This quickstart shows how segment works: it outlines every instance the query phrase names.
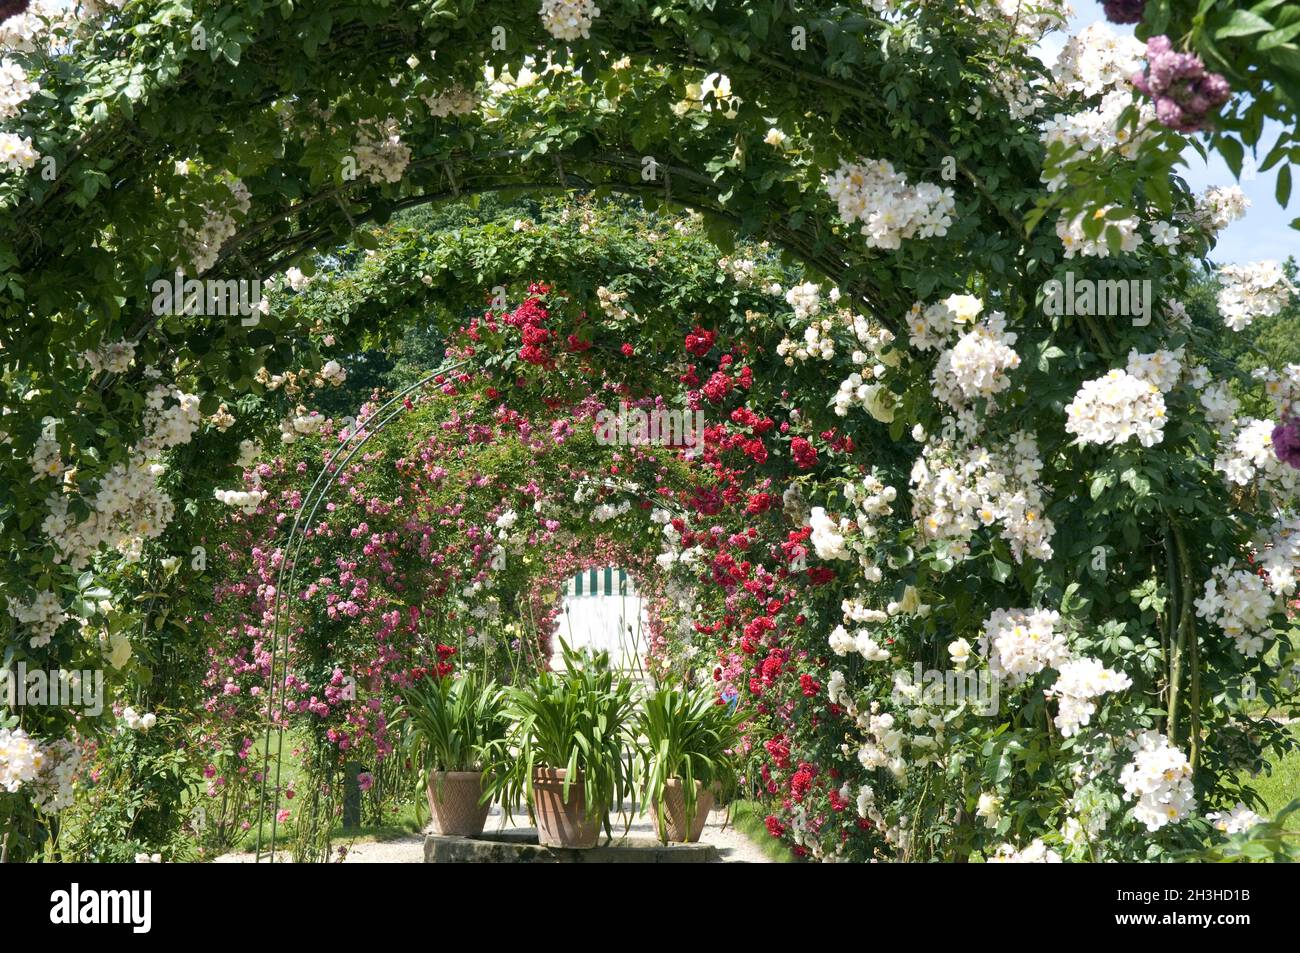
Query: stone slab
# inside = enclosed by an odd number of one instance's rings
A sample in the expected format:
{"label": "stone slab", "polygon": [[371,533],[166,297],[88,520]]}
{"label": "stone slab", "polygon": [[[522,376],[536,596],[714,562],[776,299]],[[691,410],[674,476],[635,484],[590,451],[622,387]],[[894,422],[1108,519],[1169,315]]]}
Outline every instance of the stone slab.
{"label": "stone slab", "polygon": [[609,843],[599,843],[596,847],[586,850],[555,848],[540,846],[535,828],[520,828],[467,837],[430,834],[425,838],[424,853],[425,863],[709,863],[722,861],[717,848],[710,844],[663,844],[652,838],[637,837],[615,838]]}

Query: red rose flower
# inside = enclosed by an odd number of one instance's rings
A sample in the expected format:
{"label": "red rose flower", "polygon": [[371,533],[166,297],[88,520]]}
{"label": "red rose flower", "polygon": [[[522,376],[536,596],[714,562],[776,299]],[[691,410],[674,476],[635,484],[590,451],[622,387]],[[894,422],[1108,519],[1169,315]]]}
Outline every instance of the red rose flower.
{"label": "red rose flower", "polygon": [[710,351],[716,339],[716,331],[707,331],[698,325],[685,337],[685,348],[687,352],[698,357],[703,357]]}
{"label": "red rose flower", "polygon": [[791,453],[796,466],[801,469],[808,469],[816,465],[818,461],[818,454],[816,448],[806,439],[802,437],[794,437],[791,442]]}

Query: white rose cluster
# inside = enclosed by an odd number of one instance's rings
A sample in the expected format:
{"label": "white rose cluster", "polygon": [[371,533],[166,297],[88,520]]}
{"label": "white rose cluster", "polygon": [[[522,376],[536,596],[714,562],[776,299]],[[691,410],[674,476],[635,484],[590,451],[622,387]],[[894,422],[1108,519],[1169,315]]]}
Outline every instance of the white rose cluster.
{"label": "white rose cluster", "polygon": [[1214,469],[1223,473],[1228,482],[1237,486],[1253,486],[1280,501],[1293,499],[1300,495],[1300,472],[1277,458],[1272,441],[1274,422],[1257,418],[1243,418],[1215,458]]}
{"label": "white rose cluster", "polygon": [[932,372],[933,394],[938,399],[958,411],[977,398],[991,399],[1012,386],[1008,373],[1020,366],[1020,355],[1013,349],[1019,335],[1006,330],[1005,314],[993,311],[983,321],[961,336],[953,347],[942,352]]}
{"label": "white rose cluster", "polygon": [[28,100],[32,94],[40,89],[39,83],[29,81],[26,69],[20,64],[7,57],[0,59],[0,120],[10,120],[19,116],[22,104]]}
{"label": "white rose cluster", "polygon": [[1058,678],[1051,688],[1044,691],[1045,696],[1058,699],[1058,713],[1053,720],[1063,737],[1072,737],[1083,726],[1088,725],[1096,709],[1094,699],[1106,693],[1125,690],[1133,684],[1127,675],[1105,667],[1099,660],[1087,657],[1080,657],[1061,663],[1058,668]]}
{"label": "white rose cluster", "polygon": [[569,41],[589,38],[591,28],[595,19],[601,17],[601,11],[592,0],[542,0],[540,12],[544,28],[557,39]]}
{"label": "white rose cluster", "polygon": [[260,490],[245,491],[216,489],[214,493],[214,498],[225,505],[241,510],[244,514],[249,515],[254,513],[268,495],[266,491]]}
{"label": "white rose cluster", "polygon": [[1205,583],[1202,597],[1194,602],[1197,615],[1220,628],[1244,657],[1256,658],[1277,634],[1270,626],[1271,617],[1285,611],[1287,599],[1295,594],[1300,568],[1300,518],[1284,518],[1278,520],[1254,541],[1255,557],[1254,566],[1242,569],[1236,561],[1215,566]]}
{"label": "white rose cluster", "polygon": [[126,707],[123,711],[121,717],[122,721],[128,730],[146,732],[150,730],[156,723],[157,719],[153,713],[138,714],[132,707]]}
{"label": "white rose cluster", "polygon": [[1163,393],[1168,393],[1178,381],[1183,370],[1184,349],[1180,348],[1174,351],[1162,350],[1148,353],[1138,352],[1135,348],[1129,352],[1126,372],[1130,375],[1153,384]]}
{"label": "white rose cluster", "polygon": [[432,116],[441,118],[471,114],[477,107],[479,100],[477,93],[471,88],[458,84],[435,96],[420,96]]}
{"label": "white rose cluster", "polygon": [[857,723],[867,737],[856,753],[858,761],[865,769],[886,768],[897,778],[902,779],[906,773],[906,762],[902,756],[904,744],[907,740],[905,732],[897,724],[894,715],[888,712],[858,714]]}
{"label": "white rose cluster", "polygon": [[[888,423],[893,421],[895,413],[895,400],[889,388],[881,382],[890,367],[900,362],[895,352],[885,353],[885,349],[894,339],[892,333],[883,329],[873,330],[864,318],[855,318],[854,324],[858,343],[868,350],[855,350],[852,355],[853,362],[864,368],[861,372],[855,371],[841,382],[833,399],[833,410],[837,416],[846,417],[853,408],[860,407],[878,421]],[[873,366],[865,367],[869,363]]]}
{"label": "white rose cluster", "polygon": [[731,277],[739,287],[749,287],[758,276],[757,263],[751,259],[725,257],[719,260],[718,265],[720,270]]}
{"label": "white rose cluster", "polygon": [[1064,257],[1070,259],[1076,256],[1105,258],[1111,256],[1111,247],[1106,235],[1113,229],[1119,236],[1119,252],[1132,254],[1144,242],[1139,230],[1139,220],[1135,217],[1107,218],[1114,206],[1104,206],[1095,210],[1091,214],[1094,220],[1104,219],[1104,225],[1096,238],[1089,237],[1084,228],[1084,220],[1090,213],[1081,212],[1068,221],[1062,216],[1057,220],[1056,231],[1065,250]]}
{"label": "white rose cluster", "polygon": [[[51,21],[49,26],[64,25],[73,20],[71,5],[65,0],[36,0],[27,6],[25,11],[0,21],[0,47],[25,52],[35,52],[38,47],[37,40],[46,34],[46,20]],[[52,42],[54,37],[45,37]],[[49,48],[49,42],[44,47]]]}
{"label": "white rose cluster", "polygon": [[188,444],[202,423],[199,397],[163,384],[155,384],[146,396],[143,423],[146,434],[137,446],[138,451],[152,457],[175,447]]}
{"label": "white rose cluster", "polygon": [[977,529],[999,523],[1018,563],[1026,554],[1041,561],[1052,558],[1051,540],[1056,527],[1045,515],[1044,488],[1037,482],[1043,467],[1036,440],[1023,430],[1010,437],[1006,450],[992,452],[979,446],[967,447],[942,438],[931,438],[912,467],[910,481],[913,488],[913,515],[926,539],[948,541],[948,554],[960,558],[969,554],[969,540]]}
{"label": "white rose cluster", "polygon": [[1244,264],[1229,264],[1221,266],[1218,271],[1221,287],[1217,295],[1217,304],[1226,326],[1235,331],[1241,331],[1259,317],[1273,316],[1280,312],[1289,299],[1293,289],[1278,262],[1273,259]]}
{"label": "white rose cluster", "polygon": [[1251,201],[1239,186],[1233,185],[1225,187],[1213,186],[1198,196],[1193,217],[1195,222],[1209,232],[1216,233],[1244,216],[1251,205]]}
{"label": "white rose cluster", "polygon": [[1040,838],[1036,838],[1030,844],[1022,850],[1018,849],[1012,844],[1001,844],[991,856],[986,859],[986,863],[1009,864],[1040,863],[1062,863],[1062,859],[1058,853],[1048,848]]}
{"label": "white rose cluster", "polygon": [[55,592],[46,590],[38,593],[29,601],[10,596],[8,602],[8,612],[17,622],[28,627],[33,633],[29,638],[29,645],[33,648],[43,647],[51,641],[59,626],[70,618],[64,610]]}
{"label": "white rose cluster", "polygon": [[1236,416],[1241,404],[1233,395],[1228,384],[1223,381],[1206,381],[1200,389],[1199,402],[1205,412],[1207,422],[1217,430],[1221,438],[1230,436],[1237,422]]}
{"label": "white rose cluster", "polygon": [[384,121],[364,123],[359,126],[357,144],[354,151],[358,175],[367,177],[372,184],[395,183],[400,181],[412,157],[411,149],[402,142],[399,125],[396,119],[390,118]]}
{"label": "white rose cluster", "polygon": [[340,386],[346,381],[347,375],[347,371],[335,360],[330,360],[325,363],[320,372],[320,376],[323,382],[335,387]]}
{"label": "white rose cluster", "polygon": [[1251,373],[1252,378],[1261,384],[1266,396],[1271,400],[1279,417],[1287,417],[1300,413],[1300,364],[1287,364],[1280,371],[1265,367],[1256,368]]}
{"label": "white rose cluster", "polygon": [[612,291],[604,286],[599,286],[597,290],[598,303],[604,313],[609,317],[619,321],[629,321],[634,319],[635,315],[631,309],[623,304],[629,296],[627,291]]}
{"label": "white rose cluster", "polygon": [[318,433],[325,422],[324,416],[315,410],[310,410],[299,404],[292,415],[285,418],[280,422],[281,438],[282,443],[287,444],[295,443],[300,437]]}
{"label": "white rose cluster", "polygon": [[1104,21],[1096,21],[1069,39],[1058,56],[1052,70],[1054,85],[1059,93],[1080,93],[1086,96],[1096,96],[1113,89],[1127,89],[1131,76],[1143,68],[1146,52],[1144,43],[1131,36],[1116,35]]}
{"label": "white rose cluster", "polygon": [[257,441],[250,439],[245,439],[241,441],[239,448],[239,455],[235,464],[238,468],[246,470],[251,467],[263,450],[261,446]]}
{"label": "white rose cluster", "polygon": [[1286,516],[1279,519],[1258,535],[1254,542],[1254,566],[1264,570],[1271,590],[1281,597],[1290,598],[1296,591],[1300,569],[1300,517]]}
{"label": "white rose cluster", "polygon": [[1114,369],[1104,376],[1086,381],[1066,409],[1067,414],[1066,431],[1075,435],[1080,444],[1123,444],[1134,437],[1145,448],[1162,442],[1166,416],[1166,406],[1160,389],[1157,385],[1124,370]]}
{"label": "white rose cluster", "polygon": [[[820,292],[816,285],[809,283],[789,290],[786,297],[798,319],[809,321],[800,339],[784,338],[778,343],[776,350],[787,366],[793,367],[796,361],[820,360],[829,361],[836,356],[841,342],[852,349],[851,358],[854,364],[862,366],[872,362],[871,377],[882,377],[888,367],[898,364],[897,354],[885,353],[894,338],[891,332],[847,308],[838,306],[833,312],[823,312]],[[841,298],[840,292],[833,287],[827,297],[831,305],[837,305]],[[861,378],[854,386],[862,384]]]}
{"label": "white rose cluster", "polygon": [[859,515],[858,525],[865,538],[870,539],[876,535],[876,529],[873,520],[893,514],[892,502],[898,497],[896,489],[883,483],[880,479],[875,468],[859,484],[850,482],[845,485],[843,491],[847,500],[854,505]]}
{"label": "white rose cluster", "polygon": [[785,299],[792,308],[796,319],[802,321],[810,320],[820,312],[821,306],[820,290],[817,284],[810,282],[792,287],[785,293]]}
{"label": "white rose cluster", "polygon": [[144,539],[159,537],[175,514],[173,501],[157,484],[165,468],[155,461],[162,452],[190,441],[202,422],[198,396],[186,394],[177,388],[157,383],[146,396],[143,423],[145,434],[130,451],[127,460],[116,464],[100,477],[94,497],[87,501],[92,514],[79,523],[70,509],[68,494],[57,492],[47,497],[48,512],[41,529],[58,551],[56,562],[66,561],[74,569],[84,568],[93,554],[103,545],[116,550],[132,560],[140,558]]}
{"label": "white rose cluster", "polygon": [[[1120,119],[1125,110],[1134,106],[1132,91],[1125,89],[1117,89],[1106,93],[1098,105],[1072,114],[1058,113],[1042,125],[1041,140],[1048,147],[1058,143],[1065,146],[1067,159],[1075,153],[1115,154],[1131,161],[1138,156],[1141,146],[1155,135],[1155,107],[1148,99],[1137,105],[1138,114],[1136,132],[1126,124],[1121,126]],[[1050,192],[1056,192],[1067,185],[1067,166],[1057,165],[1045,168],[1042,177]]]}
{"label": "white rose cluster", "polygon": [[40,154],[33,146],[31,136],[23,137],[13,132],[0,132],[0,166],[11,172],[20,172],[32,169],[40,158]]}
{"label": "white rose cluster", "polygon": [[1065,634],[1057,629],[1060,619],[1059,613],[1051,610],[1012,609],[995,609],[985,623],[979,642],[980,652],[987,658],[990,673],[993,677],[1008,680],[1013,687],[1022,684],[1030,677],[1049,667],[1058,669],[1071,658]]}
{"label": "white rose cluster", "polygon": [[827,682],[827,699],[833,705],[840,705],[849,698],[847,690],[847,681],[842,671],[833,670]]}
{"label": "white rose cluster", "polygon": [[117,374],[125,373],[133,364],[135,356],[135,344],[129,341],[103,342],[98,348],[85,351],[81,356],[81,363],[90,367],[94,374],[104,373]]}
{"label": "white rose cluster", "polygon": [[297,267],[289,267],[284,274],[284,280],[293,291],[298,292],[303,290],[309,284],[311,279]]}
{"label": "white rose cluster", "polygon": [[[1005,102],[1009,117],[1014,120],[1026,119],[1046,107],[1046,102],[1041,93],[1041,87],[1018,72],[1013,70],[1004,71],[999,70],[989,77],[991,91]],[[977,98],[974,112],[977,117],[982,113],[982,105]]]}
{"label": "white rose cluster", "polygon": [[1176,823],[1188,817],[1196,808],[1191,767],[1185,755],[1170,743],[1166,736],[1156,731],[1146,731],[1130,744],[1135,758],[1124,767],[1120,775],[1120,782],[1128,796],[1137,802],[1132,813],[1152,833],[1171,823]]}
{"label": "white rose cluster", "polygon": [[84,568],[91,556],[103,546],[118,550],[130,559],[138,558],[145,538],[157,538],[174,516],[174,505],[170,497],[158,487],[158,478],[165,472],[162,465],[149,462],[143,455],[135,452],[128,461],[114,465],[100,480],[95,496],[89,501],[92,511],[86,520],[78,522],[70,511],[68,495],[53,493],[47,499],[49,511],[42,525],[42,530],[60,552],[55,561],[66,561],[74,569]]}
{"label": "white rose cluster", "polygon": [[978,0],[970,5],[976,16],[987,23],[989,27],[1021,37],[1037,41],[1047,32],[1064,28],[1072,8],[1063,0]]}
{"label": "white rose cluster", "polygon": [[[860,373],[854,372],[841,382],[833,400],[833,408],[836,415],[845,417],[853,407],[862,407],[876,420],[886,423],[892,422],[894,418],[894,403],[889,390],[884,384],[867,381]],[[877,365],[877,370],[883,374],[883,365]]]}
{"label": "white rose cluster", "polygon": [[1265,821],[1262,816],[1246,807],[1244,803],[1238,801],[1230,811],[1208,813],[1205,818],[1212,823],[1214,828],[1230,835],[1246,831]]}
{"label": "white rose cluster", "polygon": [[845,534],[851,531],[851,522],[846,516],[836,520],[829,516],[823,507],[813,507],[810,511],[811,542],[819,559],[826,560],[849,560],[852,555],[845,542]]}
{"label": "white rose cluster", "polygon": [[913,305],[907,317],[909,332],[909,345],[920,350],[940,350],[946,347],[958,327],[972,324],[983,310],[983,302],[975,296],[966,294],[953,294],[943,301],[927,306],[918,301]]}
{"label": "white rose cluster", "polygon": [[838,625],[828,637],[828,645],[837,656],[845,656],[852,652],[857,652],[864,660],[872,662],[889,660],[890,655],[871,635],[867,629],[860,629],[851,634],[844,625]]}
{"label": "white rose cluster", "polygon": [[868,248],[898,249],[902,240],[946,235],[956,208],[953,189],[923,182],[913,186],[888,161],[865,159],[855,163],[842,162],[836,172],[824,179],[829,195],[837,203],[841,220],[850,225],[861,223],[861,233],[866,237]]}
{"label": "white rose cluster", "polygon": [[0,789],[8,793],[15,793],[25,784],[35,781],[39,775],[45,760],[45,754],[41,746],[21,728],[8,729],[0,727]]}
{"label": "white rose cluster", "polygon": [[59,421],[51,417],[44,417],[42,421],[42,429],[34,445],[32,454],[27,458],[34,474],[32,483],[39,479],[63,477],[64,467],[57,432]]}
{"label": "white rose cluster", "polygon": [[42,749],[43,761],[40,773],[29,785],[28,793],[35,808],[43,814],[54,814],[71,806],[73,802],[75,777],[84,760],[82,749],[71,739],[59,739]]}
{"label": "white rose cluster", "polygon": [[234,212],[245,216],[251,208],[251,194],[242,181],[235,179],[226,183],[232,197],[230,202],[217,205],[208,204],[204,206],[205,223],[196,230],[191,227],[186,220],[180,220],[179,226],[187,241],[189,259],[196,272],[200,274],[211,268],[218,260],[222,245],[237,232],[237,222]]}
{"label": "white rose cluster", "polygon": [[590,522],[607,522],[629,512],[631,508],[631,503],[628,499],[616,504],[601,503],[596,506],[590,516]]}

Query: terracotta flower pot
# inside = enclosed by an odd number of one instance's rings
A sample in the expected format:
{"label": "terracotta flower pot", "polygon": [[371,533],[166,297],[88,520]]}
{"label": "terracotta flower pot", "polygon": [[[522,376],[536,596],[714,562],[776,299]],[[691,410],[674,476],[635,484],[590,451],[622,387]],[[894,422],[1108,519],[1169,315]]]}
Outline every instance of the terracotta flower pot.
{"label": "terracotta flower pot", "polygon": [[483,791],[483,776],[481,772],[434,772],[426,789],[435,832],[446,835],[474,836],[483,832],[491,803],[479,804]]}
{"label": "terracotta flower pot", "polygon": [[564,801],[563,788],[566,769],[535,768],[533,773],[534,807],[540,845],[567,848],[588,849],[597,845],[601,827],[601,814],[587,816],[582,772],[577,772],[570,786],[568,800]]}
{"label": "terracotta flower pot", "polygon": [[[704,790],[702,782],[696,780],[696,809],[693,821],[688,827],[684,789],[680,778],[671,778],[666,782],[663,797],[663,804],[667,830],[660,828],[660,836],[671,842],[698,842],[714,803],[714,793],[709,790]],[[651,807],[658,828],[658,801],[652,801]]]}

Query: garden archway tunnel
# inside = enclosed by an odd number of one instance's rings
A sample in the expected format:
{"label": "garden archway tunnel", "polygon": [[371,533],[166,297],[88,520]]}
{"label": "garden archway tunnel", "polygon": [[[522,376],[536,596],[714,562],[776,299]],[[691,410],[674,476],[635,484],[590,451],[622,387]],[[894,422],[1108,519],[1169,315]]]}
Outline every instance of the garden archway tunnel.
{"label": "garden archway tunnel", "polygon": [[[1061,172],[1061,128],[1041,129],[1056,109],[1095,116],[1104,96],[1133,97],[1119,65],[1110,77],[1046,78],[1017,7],[900,3],[907,13],[828,3],[610,0],[605,8],[515,0],[195,1],[184,14],[161,0],[142,0],[57,34],[55,48],[21,52],[56,64],[14,121],[33,134],[0,179],[5,373],[5,587],[18,656],[52,666],[123,656],[122,690],[149,699],[171,658],[197,642],[176,609],[192,544],[218,521],[212,500],[245,440],[316,426],[302,400],[343,375],[338,360],[394,338],[431,298],[478,306],[474,322],[447,342],[494,380],[477,405],[540,420],[585,400],[666,399],[716,410],[705,464],[714,483],[693,488],[676,553],[698,549],[709,604],[679,648],[719,651],[716,668],[763,721],[752,770],[774,802],[770,830],[816,856],[990,854],[1043,840],[1082,856],[1096,844],[1064,845],[1062,830],[1084,817],[1121,827],[1111,858],[1146,856],[1151,806],[1132,794],[1103,738],[1128,737],[1204,773],[1202,804],[1232,809],[1239,748],[1260,749],[1234,681],[1245,670],[1279,685],[1286,660],[1258,651],[1285,616],[1284,592],[1268,590],[1260,631],[1237,638],[1221,604],[1196,600],[1197,585],[1242,585],[1244,547],[1266,536],[1283,566],[1294,529],[1268,509],[1296,491],[1270,459],[1238,460],[1272,421],[1216,416],[1238,374],[1173,310],[1150,327],[1039,313],[1039,282],[1086,261],[1108,280],[1150,276],[1182,289],[1216,231],[1180,181],[1140,180],[1168,156],[1103,149]],[[430,244],[403,240],[398,214],[536,191],[561,193],[582,217],[586,198],[625,194],[665,209],[671,234],[635,268],[605,270],[597,243],[569,237],[558,221],[450,226]],[[997,642],[1028,630],[1055,650],[1011,674],[1016,703],[988,732],[893,695],[893,665],[1002,665]],[[262,317],[153,312],[150,283],[180,268],[211,281],[276,277]],[[1142,412],[1129,432],[1099,429],[1089,401],[1110,399],[1114,379]],[[653,273],[677,252],[698,266],[682,293],[655,303]],[[1031,227],[1063,200],[1057,176],[1097,205],[1048,229]],[[62,739],[80,723],[73,712],[25,715],[38,735]],[[1258,405],[1282,420],[1300,400],[1282,373]],[[1066,673],[1109,672],[1105,688],[1076,698]],[[1188,825],[1153,835],[1161,852],[1188,846],[1199,834]],[[1177,152],[1185,140],[1153,126],[1141,148]],[[149,608],[108,612],[105,580]],[[33,851],[44,823],[24,801],[24,846]],[[471,301],[494,283],[512,295],[509,308]],[[681,207],[704,213],[708,238],[674,212]],[[744,239],[766,240],[789,253],[785,263]],[[346,281],[321,280],[343,260],[355,274]],[[436,381],[463,396],[474,381]],[[179,685],[178,708],[203,693]],[[1065,765],[1100,779],[1081,787]]]}

